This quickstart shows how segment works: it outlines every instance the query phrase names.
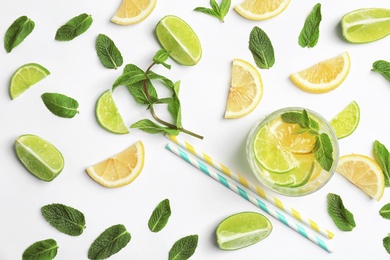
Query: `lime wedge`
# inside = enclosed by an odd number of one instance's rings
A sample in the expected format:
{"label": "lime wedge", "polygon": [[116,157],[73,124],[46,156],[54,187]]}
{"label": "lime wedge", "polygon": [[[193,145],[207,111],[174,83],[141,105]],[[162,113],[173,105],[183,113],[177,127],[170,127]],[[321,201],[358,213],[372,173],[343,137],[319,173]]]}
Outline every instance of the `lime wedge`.
{"label": "lime wedge", "polygon": [[380,39],[385,37],[390,34],[390,10],[382,8],[363,8],[350,12],[343,16],[341,21],[342,31],[344,38],[348,41],[352,43],[363,43],[372,42]]}
{"label": "lime wedge", "polygon": [[292,153],[283,148],[278,139],[269,126],[265,124],[257,133],[253,145],[254,156],[261,166],[268,170],[272,172],[279,173],[284,173],[290,171],[295,168],[298,163],[294,157]]}
{"label": "lime wedge", "polygon": [[271,233],[272,229],[272,224],[266,217],[261,214],[254,212],[244,212],[232,215],[223,220],[218,226],[216,230],[217,243],[221,249],[226,250],[234,250],[249,246],[258,242],[264,239]]}
{"label": "lime wedge", "polygon": [[47,69],[40,65],[35,63],[30,63],[22,66],[17,69],[14,73],[11,78],[9,90],[10,95],[11,99],[15,98],[32,86],[50,74],[50,73]]}
{"label": "lime wedge", "polygon": [[19,159],[28,170],[34,175],[40,179],[46,181],[50,181],[54,179],[62,170],[64,166],[64,160],[62,155],[58,149],[54,147],[51,143],[35,135],[27,134],[28,135],[23,135],[17,138],[14,145],[17,155]]}
{"label": "lime wedge", "polygon": [[101,127],[102,127],[108,131],[117,134],[125,134],[130,133],[128,129],[125,125],[123,120],[119,112],[110,90],[106,90],[98,99],[96,105],[95,112],[97,120]]}
{"label": "lime wedge", "polygon": [[196,65],[201,58],[202,52],[201,44],[198,37],[191,27],[183,20],[180,18],[172,15],[168,15],[161,19],[156,26],[156,35],[161,45],[166,51],[170,52],[170,57],[178,63],[184,65],[189,66]]}
{"label": "lime wedge", "polygon": [[330,124],[333,128],[338,139],[341,139],[350,135],[354,132],[358,125],[360,120],[360,110],[358,104],[354,101],[348,105],[338,114],[330,121]]}

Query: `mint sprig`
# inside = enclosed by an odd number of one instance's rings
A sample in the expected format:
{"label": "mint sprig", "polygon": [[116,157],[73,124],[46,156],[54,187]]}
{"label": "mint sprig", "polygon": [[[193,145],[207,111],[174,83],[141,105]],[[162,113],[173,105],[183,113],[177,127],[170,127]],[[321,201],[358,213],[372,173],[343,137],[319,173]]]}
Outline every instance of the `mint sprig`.
{"label": "mint sprig", "polygon": [[302,47],[314,47],[317,43],[319,38],[320,32],[319,28],[321,20],[322,20],[321,9],[321,4],[317,3],[313,8],[311,12],[307,17],[305,21],[304,25],[300,33],[298,40],[299,45]]}
{"label": "mint sprig", "polygon": [[346,209],[340,196],[336,194],[330,193],[327,196],[327,201],[328,213],[338,228],[343,231],[352,231],[355,226],[356,228],[356,225],[353,214],[349,211]]}
{"label": "mint sprig", "polygon": [[215,0],[210,0],[210,5],[212,8],[201,7],[197,7],[193,10],[196,11],[201,12],[212,16],[217,18],[218,19],[222,22],[224,22],[224,18],[227,14],[229,11],[231,4],[231,0],[222,0],[220,5],[217,4]]}
{"label": "mint sprig", "polygon": [[333,147],[328,134],[324,133],[319,133],[319,125],[316,121],[309,117],[306,110],[302,110],[302,112],[287,112],[282,114],[281,117],[284,122],[292,124],[298,124],[300,127],[299,131],[295,133],[297,134],[307,132],[315,136],[316,137],[314,146],[313,151],[315,157],[317,161],[324,170],[329,171],[333,164]]}

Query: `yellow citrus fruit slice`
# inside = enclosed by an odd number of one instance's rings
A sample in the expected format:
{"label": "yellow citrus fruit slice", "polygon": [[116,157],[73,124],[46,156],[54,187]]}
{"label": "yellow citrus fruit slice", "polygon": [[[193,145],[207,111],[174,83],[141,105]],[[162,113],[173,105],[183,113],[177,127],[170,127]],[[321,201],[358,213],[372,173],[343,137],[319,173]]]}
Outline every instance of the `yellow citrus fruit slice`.
{"label": "yellow citrus fruit slice", "polygon": [[339,158],[338,166],[336,171],[347,179],[354,184],[372,198],[373,198],[379,201],[383,195],[385,186],[384,181],[384,176],[382,171],[379,165],[372,159],[364,155],[356,154],[351,154],[349,155],[345,155]]}
{"label": "yellow citrus fruit slice", "polygon": [[346,52],[340,55],[323,61],[318,63],[311,67],[298,72],[294,73],[290,75],[290,79],[292,83],[302,90],[311,93],[315,93],[319,94],[328,92],[337,88],[344,81],[348,74],[350,69],[350,59],[349,54]]}
{"label": "yellow citrus fruit slice", "polygon": [[122,25],[129,25],[141,22],[142,21],[149,16],[154,9],[156,4],[156,0],[122,0],[121,4],[114,15],[111,19],[111,21],[117,24]]}
{"label": "yellow citrus fruit slice", "polygon": [[144,155],[145,153],[143,143],[140,141],[137,142],[126,149],[113,156],[106,159],[94,165],[87,168],[86,170],[90,177],[103,186],[111,188],[116,187],[120,187],[129,184],[139,175],[143,168],[144,162]]}
{"label": "yellow citrus fruit slice", "polygon": [[231,85],[228,96],[227,104],[224,117],[227,118],[237,118],[242,117],[248,114],[253,111],[260,101],[262,97],[263,93],[263,85],[262,80],[260,74],[256,68],[248,62],[240,59],[234,59],[232,63],[231,81]]}
{"label": "yellow citrus fruit slice", "polygon": [[245,0],[234,7],[234,10],[240,15],[245,18],[252,20],[265,20],[276,16],[284,11],[289,4],[291,0]]}

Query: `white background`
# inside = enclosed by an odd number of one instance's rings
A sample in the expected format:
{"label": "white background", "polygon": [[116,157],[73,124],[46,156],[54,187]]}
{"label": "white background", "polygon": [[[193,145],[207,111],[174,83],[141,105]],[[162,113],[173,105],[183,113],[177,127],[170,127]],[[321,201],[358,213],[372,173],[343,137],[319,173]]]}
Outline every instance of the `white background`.
{"label": "white background", "polygon": [[[56,259],[86,259],[89,246],[104,229],[115,224],[124,224],[132,236],[130,244],[110,259],[167,259],[170,248],[179,238],[192,234],[199,234],[199,243],[193,259],[389,259],[388,255],[382,245],[382,240],[390,231],[390,221],[383,219],[377,211],[390,200],[390,194],[387,188],[380,202],[371,199],[337,173],[323,189],[311,195],[298,198],[279,197],[287,204],[291,205],[333,231],[336,235],[332,241],[335,251],[331,255],[271,217],[273,231],[269,237],[257,244],[237,251],[222,251],[217,246],[214,232],[220,221],[232,214],[247,211],[261,211],[254,206],[216,182],[165,149],[168,140],[161,135],[149,135],[133,128],[128,135],[117,135],[107,132],[97,124],[94,113],[95,103],[99,95],[110,88],[123,69],[111,70],[103,67],[95,53],[95,41],[98,34],[103,33],[112,38],[124,57],[124,64],[133,63],[144,69],[149,65],[154,54],[160,48],[154,33],[155,26],[162,17],[171,14],[181,17],[195,30],[202,44],[203,56],[199,63],[192,67],[181,66],[170,60],[172,67],[170,71],[161,66],[153,69],[175,81],[181,80],[181,97],[184,127],[205,136],[202,141],[183,134],[179,135],[248,178],[254,180],[245,157],[245,140],[250,127],[258,120],[274,110],[288,106],[302,106],[313,110],[330,119],[354,100],[360,105],[361,121],[353,135],[339,141],[341,154],[356,153],[372,156],[373,141],[378,140],[390,148],[388,109],[390,97],[390,83],[378,74],[370,71],[374,61],[381,59],[390,60],[390,37],[368,44],[354,45],[343,40],[340,29],[340,21],[343,15],[355,9],[369,7],[390,7],[389,0],[321,1],[323,17],[318,44],[313,49],[301,48],[296,41],[307,15],[318,1],[308,0],[292,1],[283,14],[266,21],[248,21],[231,9],[223,23],[212,17],[192,10],[198,6],[209,6],[209,0],[159,0],[151,15],[141,23],[130,26],[119,26],[109,21],[120,4],[120,0],[113,1],[39,0],[32,1],[20,0],[0,2],[0,33],[3,37],[10,24],[21,15],[26,15],[35,21],[35,30],[9,54],[0,47],[0,208],[0,260],[20,259],[25,248],[38,240],[53,238],[60,245]],[[234,58],[242,58],[254,64],[248,45],[249,34],[254,26],[259,26],[269,35],[275,49],[276,63],[270,70],[260,70],[264,85],[264,95],[259,105],[251,114],[239,119],[228,120],[223,118],[229,86],[231,63]],[[94,182],[87,174],[85,168],[122,150],[139,140],[144,143],[146,151],[145,166],[139,177],[130,185],[115,189],[108,189]],[[64,155],[65,167],[62,173],[49,184],[32,176],[19,162],[12,147],[17,136],[28,133],[38,135],[54,144]],[[329,93],[317,95],[303,92],[294,86],[288,79],[289,74],[347,51],[350,55],[352,64],[349,75],[339,88]],[[41,215],[40,208],[49,203],[62,203],[78,209],[86,215],[87,227],[80,237],[72,237],[61,233],[48,224]],[[9,80],[17,67],[30,62],[40,63],[52,74],[12,101],[8,93]],[[45,92],[59,92],[78,99],[81,112],[72,119],[57,118],[47,110],[39,97]],[[352,232],[340,232],[327,214],[326,197],[329,192],[340,194],[346,207],[354,214],[357,226]],[[55,31],[71,18],[82,13],[91,14],[94,21],[89,31],[69,42],[54,41]],[[137,105],[125,88],[118,88],[113,95],[127,126],[150,115],[143,106]],[[172,215],[166,227],[159,234],[148,231],[147,222],[155,206],[166,197],[171,201]],[[164,107],[156,112],[165,116]],[[160,97],[167,93],[159,88]],[[233,0],[232,7],[241,1]]]}

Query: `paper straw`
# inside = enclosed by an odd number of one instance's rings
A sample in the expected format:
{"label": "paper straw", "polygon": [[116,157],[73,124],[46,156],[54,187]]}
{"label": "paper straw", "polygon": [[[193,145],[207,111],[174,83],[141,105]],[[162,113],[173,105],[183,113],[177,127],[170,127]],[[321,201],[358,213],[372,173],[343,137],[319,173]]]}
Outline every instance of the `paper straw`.
{"label": "paper straw", "polygon": [[257,185],[253,184],[241,175],[234,172],[227,167],[227,166],[212,159],[212,157],[204,153],[197,149],[189,143],[181,139],[176,136],[170,135],[166,135],[166,137],[192,154],[198,158],[202,160],[212,167],[230,177],[252,191],[268,201],[269,202],[315,231],[330,239],[334,237],[333,233],[320,225],[315,221],[309,218],[295,209],[289,206],[284,203],[279,199],[266,193],[266,191]]}
{"label": "paper straw", "polygon": [[203,163],[199,160],[191,158],[188,153],[180,148],[167,144],[166,147],[167,149],[197,168],[223,185],[264,211],[284,224],[297,232],[304,237],[308,239],[328,252],[333,252],[333,249],[323,240],[319,237],[314,235],[309,232],[302,226],[297,223],[295,223],[289,219],[282,212],[273,209],[267,205],[268,203],[259,199],[247,192],[245,187],[240,187],[240,185],[235,183],[227,177],[225,177],[209,168],[206,164]]}

